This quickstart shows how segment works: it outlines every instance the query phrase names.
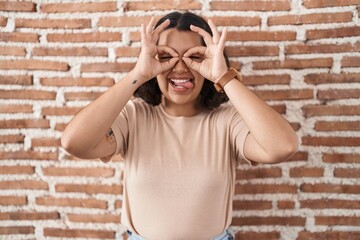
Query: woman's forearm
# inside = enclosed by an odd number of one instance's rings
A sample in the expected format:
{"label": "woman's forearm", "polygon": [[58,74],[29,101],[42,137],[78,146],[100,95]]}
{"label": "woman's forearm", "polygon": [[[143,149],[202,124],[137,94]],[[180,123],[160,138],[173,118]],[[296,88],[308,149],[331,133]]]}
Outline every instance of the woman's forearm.
{"label": "woman's forearm", "polygon": [[261,147],[263,149],[267,156],[264,162],[275,162],[285,160],[294,153],[297,149],[298,142],[296,134],[289,123],[277,112],[257,96],[242,83],[236,80],[233,80],[225,85],[224,89],[228,97],[243,119],[249,128],[252,135],[255,140]]}
{"label": "woman's forearm", "polygon": [[61,138],[61,143],[64,148],[71,153],[83,153],[95,146],[105,135],[120,112],[131,98],[135,91],[142,83],[142,82],[135,73],[130,72],[121,80],[105,92],[90,104],[83,108],[80,112],[76,114],[68,124]]}

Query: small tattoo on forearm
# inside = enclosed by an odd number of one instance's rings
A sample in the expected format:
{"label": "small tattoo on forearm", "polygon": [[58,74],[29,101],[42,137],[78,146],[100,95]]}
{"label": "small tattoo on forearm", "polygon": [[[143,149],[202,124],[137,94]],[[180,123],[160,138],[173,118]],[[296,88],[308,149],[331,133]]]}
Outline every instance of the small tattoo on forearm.
{"label": "small tattoo on forearm", "polygon": [[131,83],[134,84],[138,81],[136,80],[135,80]]}
{"label": "small tattoo on forearm", "polygon": [[115,137],[113,132],[111,128],[110,128],[106,134],[106,140],[111,144],[115,143]]}

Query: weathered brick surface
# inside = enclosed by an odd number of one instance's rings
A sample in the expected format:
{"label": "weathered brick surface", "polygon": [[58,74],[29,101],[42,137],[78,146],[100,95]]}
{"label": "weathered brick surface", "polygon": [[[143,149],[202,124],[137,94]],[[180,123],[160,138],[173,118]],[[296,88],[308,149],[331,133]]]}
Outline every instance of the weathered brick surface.
{"label": "weathered brick surface", "polygon": [[172,0],[42,1],[0,1],[0,239],[75,239],[79,238],[114,239],[128,239],[119,225],[122,211],[124,165],[121,156],[116,156],[112,163],[106,165],[97,159],[83,159],[70,156],[60,145],[60,138],[70,118],[122,78],[134,65],[140,52],[140,25],[149,21],[152,15],[157,19],[173,10],[196,10],[207,19],[211,18],[220,28],[228,27],[226,51],[230,64],[241,72],[243,82],[289,121],[299,137],[299,151],[284,164],[250,166],[243,159],[236,170],[234,209],[232,227],[236,234],[236,239],[356,240],[360,239],[357,230],[360,226],[359,202],[360,152],[359,124],[360,108],[360,51],[360,0],[273,0],[269,1],[257,0],[228,1],[224,0]]}

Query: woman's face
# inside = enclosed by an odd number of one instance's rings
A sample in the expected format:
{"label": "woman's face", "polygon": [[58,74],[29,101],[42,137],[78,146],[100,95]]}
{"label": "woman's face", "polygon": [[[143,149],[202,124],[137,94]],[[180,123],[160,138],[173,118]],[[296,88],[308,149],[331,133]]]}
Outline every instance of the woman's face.
{"label": "woman's face", "polygon": [[[187,66],[182,60],[184,53],[191,48],[202,45],[201,40],[201,36],[191,31],[180,31],[173,28],[161,32],[159,39],[158,45],[164,45],[173,49],[179,54],[179,60],[173,68],[157,76],[158,83],[161,91],[165,98],[165,105],[167,106],[188,105],[193,107],[196,103],[204,82],[204,77],[197,72],[190,69]],[[167,61],[171,56],[168,54],[159,54],[158,57],[160,61]],[[203,56],[198,54],[191,56],[193,61],[202,61]]]}

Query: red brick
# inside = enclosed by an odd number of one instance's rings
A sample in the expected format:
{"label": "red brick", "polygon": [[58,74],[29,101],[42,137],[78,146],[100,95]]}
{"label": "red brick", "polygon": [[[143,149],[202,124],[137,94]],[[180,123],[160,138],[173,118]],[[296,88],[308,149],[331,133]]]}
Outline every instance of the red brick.
{"label": "red brick", "polygon": [[67,219],[72,222],[76,222],[93,223],[115,223],[119,224],[120,222],[120,215],[104,214],[67,214]]}
{"label": "red brick", "polygon": [[1,235],[24,234],[28,235],[31,234],[35,234],[35,228],[32,226],[8,226],[4,227],[0,227],[0,233]]}
{"label": "red brick", "polygon": [[101,1],[103,2],[96,2],[68,3],[60,3],[42,4],[40,10],[41,12],[50,13],[54,13],[75,12],[112,12],[117,11],[117,3],[115,2],[105,2]]}
{"label": "red brick", "polygon": [[360,239],[360,232],[356,231],[357,232],[347,231],[343,231],[345,232],[339,231],[331,231],[311,232],[301,231],[301,233],[300,231],[296,240],[340,240],[344,239],[349,240],[356,240]]}
{"label": "red brick", "polygon": [[115,49],[115,53],[117,57],[135,57],[139,56],[140,52],[140,48],[130,47],[120,47]]}
{"label": "red brick", "polygon": [[0,120],[0,129],[5,128],[19,128],[17,129],[26,128],[50,128],[50,125],[49,120],[43,119],[15,119],[13,120]]}
{"label": "red brick", "polygon": [[106,194],[114,194],[119,195],[117,194],[122,194],[122,187],[119,185],[111,185],[91,184],[57,184],[55,187],[56,192],[79,192],[89,194],[97,194],[101,193]]}
{"label": "red brick", "polygon": [[35,212],[25,211],[21,211],[19,212],[4,212],[0,213],[0,220],[11,220],[16,221],[29,220],[33,221],[40,220],[53,220],[60,219],[60,214],[57,212]]}
{"label": "red brick", "polygon": [[0,27],[6,27],[7,23],[7,18],[3,17],[0,16]]}
{"label": "red brick", "polygon": [[307,117],[315,116],[334,115],[359,115],[360,113],[360,106],[356,105],[329,105],[331,106],[323,105],[306,105],[302,107],[302,109],[304,113]]}
{"label": "red brick", "polygon": [[334,121],[317,121],[315,124],[315,130],[318,131],[360,131],[360,122],[358,121],[340,121],[342,122]]}
{"label": "red brick", "polygon": [[323,53],[335,53],[352,52],[356,52],[360,51],[360,43],[350,44],[352,43],[347,43],[343,44],[294,44],[286,46],[285,47],[285,52],[287,55],[292,54],[304,54]]}
{"label": "red brick", "polygon": [[280,233],[278,232],[272,231],[274,232],[250,232],[240,231],[236,233],[235,238],[236,239],[257,239],[276,240],[280,240]]}
{"label": "red brick", "polygon": [[114,176],[115,170],[111,168],[102,168],[98,167],[90,168],[92,167],[78,168],[73,168],[53,167],[46,167],[42,170],[44,175],[49,176],[66,176],[97,177],[110,177]]}
{"label": "red brick", "polygon": [[340,28],[330,29],[326,29],[308,30],[306,33],[306,38],[310,40],[314,39],[329,38],[339,38],[355,36],[359,36],[360,34],[360,27],[344,27]]}
{"label": "red brick", "polygon": [[65,34],[59,33],[52,33],[47,35],[47,38],[48,42],[120,42],[121,40],[121,33],[117,32],[94,32],[90,33],[63,33]]}
{"label": "red brick", "polygon": [[283,84],[288,85],[290,82],[290,75],[286,74],[281,74],[283,75],[262,75],[244,76],[243,74],[242,78],[243,82],[247,85],[259,85],[278,84]]}
{"label": "red brick", "polygon": [[299,15],[293,15],[273,16],[268,18],[268,24],[269,26],[276,25],[300,25],[307,24],[326,23],[347,22],[351,22],[352,20],[352,12],[339,12],[335,13],[318,13]]}
{"label": "red brick", "polygon": [[13,1],[2,1],[0,5],[0,11],[9,11],[28,12],[35,12],[36,10],[36,4],[28,1],[15,2]]}
{"label": "red brick", "polygon": [[25,33],[19,32],[5,33],[1,33],[0,31],[0,41],[7,42],[39,42],[39,35],[34,33]]}
{"label": "red brick", "polygon": [[261,61],[253,62],[253,69],[257,70],[264,69],[296,69],[317,68],[323,67],[327,68],[331,68],[333,64],[333,59],[331,58],[315,58],[313,59],[285,59],[284,61],[274,60]]}
{"label": "red brick", "polygon": [[32,85],[33,83],[33,77],[28,75],[0,75],[0,84],[7,85]]}
{"label": "red brick", "polygon": [[117,63],[94,63],[82,64],[81,67],[81,72],[128,72],[133,69],[136,63],[121,62],[121,63],[115,62]]}
{"label": "red brick", "polygon": [[261,24],[261,18],[257,16],[253,17],[247,16],[248,17],[229,16],[213,16],[215,17],[211,17],[211,18],[217,26],[260,26]]}
{"label": "red brick", "polygon": [[23,47],[15,47],[8,46],[4,47],[0,47],[0,55],[4,55],[19,56],[25,56],[26,54],[26,49]]}
{"label": "red brick", "polygon": [[50,138],[35,138],[31,139],[31,146],[34,147],[59,147],[61,146],[60,139]]}
{"label": "red brick", "polygon": [[25,196],[6,196],[2,195],[0,199],[0,205],[26,205],[27,203],[27,197]]}
{"label": "red brick", "polygon": [[144,10],[146,11],[153,10],[200,10],[202,6],[200,2],[189,0],[179,0],[175,1],[169,0],[164,0],[162,1],[152,1],[130,2],[124,2],[123,7],[123,8],[125,12],[130,11],[135,11]]}
{"label": "red brick", "polygon": [[296,40],[296,32],[276,31],[239,31],[235,32],[233,31],[229,31],[227,35],[227,40],[230,41],[289,41]]}
{"label": "red brick", "polygon": [[56,96],[56,93],[54,92],[45,91],[37,90],[0,90],[0,99],[25,99],[30,100],[28,99],[47,100],[55,100]]}
{"label": "red brick", "polygon": [[272,202],[270,201],[259,201],[253,200],[249,201],[243,200],[234,200],[233,203],[233,208],[235,211],[238,210],[261,210],[272,209]]}
{"label": "red brick", "polygon": [[55,126],[55,130],[58,131],[62,131],[60,132],[64,131],[67,125],[66,123],[57,123]]}
{"label": "red brick", "polygon": [[48,86],[107,86],[111,87],[110,86],[114,85],[114,81],[115,82],[113,78],[106,77],[102,77],[96,78],[97,77],[91,78],[77,78],[65,77],[61,78],[59,77],[55,77],[53,78],[40,78],[40,81],[41,85]]}
{"label": "red brick", "polygon": [[360,174],[360,169],[354,169],[340,168],[336,168],[334,171],[334,177],[345,178],[359,178]]}
{"label": "red brick", "polygon": [[349,73],[335,74],[322,73],[318,74],[309,74],[305,76],[304,81],[309,84],[313,84],[332,83],[351,83],[360,82],[360,73]]}
{"label": "red brick", "polygon": [[288,100],[307,99],[312,99],[313,97],[313,90],[311,89],[293,89],[289,90],[258,90],[254,93],[264,100]]}
{"label": "red brick", "polygon": [[30,180],[16,180],[12,181],[0,181],[0,189],[37,189],[48,190],[48,183],[44,181]]}
{"label": "red brick", "polygon": [[278,178],[282,176],[282,173],[280,168],[255,168],[257,169],[243,170],[237,170],[236,173],[236,178],[237,180],[242,179],[264,178]]}
{"label": "red brick", "polygon": [[249,217],[233,217],[232,222],[233,225],[240,226],[256,226],[260,225],[283,226],[304,226],[305,224],[306,218],[300,217],[259,217],[251,216]]}
{"label": "red brick", "polygon": [[45,116],[53,115],[57,116],[68,115],[74,115],[79,112],[82,108],[80,107],[46,107],[42,108],[42,115],[47,115]]}
{"label": "red brick", "polygon": [[336,226],[360,226],[360,217],[350,216],[352,217],[340,216],[315,216],[315,224],[317,225]]}
{"label": "red brick", "polygon": [[90,198],[83,199],[79,198],[64,198],[44,197],[37,197],[36,200],[36,204],[39,205],[51,206],[70,207],[91,208],[106,209],[107,207],[107,202],[103,200],[99,200]]}
{"label": "red brick", "polygon": [[[360,67],[360,57],[354,57],[347,56],[343,57],[343,58],[341,62],[341,66],[344,67]],[[360,36],[360,32],[359,30],[359,34]]]}
{"label": "red brick", "polygon": [[308,146],[358,146],[359,141],[360,143],[360,138],[358,137],[319,137],[306,136],[302,137],[302,144]]}
{"label": "red brick", "polygon": [[[1,143],[24,143],[24,140],[25,136],[23,135],[1,135],[0,142]],[[1,156],[0,158],[1,160]]]}
{"label": "red brick", "polygon": [[103,27],[128,27],[139,26],[142,24],[144,24],[150,21],[151,17],[141,16],[143,17],[133,16],[123,16],[119,17],[100,17],[98,22],[98,26]]}
{"label": "red brick", "polygon": [[225,50],[228,57],[248,56],[278,56],[279,54],[279,48],[276,46],[230,46],[225,48]]}
{"label": "red brick", "polygon": [[358,99],[360,95],[360,89],[330,89],[328,90],[318,90],[317,95],[317,99],[323,100],[342,99],[346,99],[353,98]]}
{"label": "red brick", "polygon": [[281,200],[277,202],[277,205],[278,209],[294,209],[295,207],[295,203],[294,201],[286,200]]}
{"label": "red brick", "polygon": [[32,55],[35,56],[102,56],[107,57],[108,55],[108,51],[106,48],[90,47],[81,47],[61,48],[51,48],[35,47],[32,51]]}
{"label": "red brick", "polygon": [[295,168],[291,168],[290,171],[290,177],[296,177],[294,178],[305,177],[323,177],[324,175],[324,170],[323,168],[319,168],[313,167],[312,168],[308,167],[297,167]]}
{"label": "red brick", "polygon": [[345,154],[339,153],[324,153],[323,156],[323,162],[328,163],[360,163],[360,155],[356,154],[349,154],[343,153]]}
{"label": "red brick", "polygon": [[245,185],[236,185],[235,192],[235,194],[266,194],[271,193],[275,194],[280,193],[297,193],[297,186],[293,185],[285,184],[249,184]]}
{"label": "red brick", "polygon": [[114,208],[115,206],[115,209],[121,209],[122,207],[122,201],[120,200],[116,200],[114,206],[115,204]]}
{"label": "red brick", "polygon": [[69,92],[64,94],[67,101],[80,100],[94,100],[102,94],[102,92]]}
{"label": "red brick", "polygon": [[322,193],[330,193],[349,194],[359,194],[360,192],[360,185],[347,185],[343,184],[339,185],[335,184],[307,184],[305,183],[300,186],[301,193],[302,192]]}
{"label": "red brick", "polygon": [[35,167],[31,166],[1,166],[0,170],[0,174],[34,174],[35,172]]}
{"label": "red brick", "polygon": [[15,27],[18,28],[39,28],[44,29],[42,28],[63,29],[76,29],[91,28],[91,20],[89,19],[27,19],[17,18],[19,19],[15,19]]}
{"label": "red brick", "polygon": [[291,9],[290,2],[286,0],[284,1],[278,0],[275,0],[271,1],[243,1],[239,2],[227,1],[211,1],[210,6],[211,10],[233,11],[288,11]]}
{"label": "red brick", "polygon": [[0,160],[5,160],[3,159],[10,160],[10,159],[17,160],[58,160],[58,153],[56,152],[37,152],[33,151],[29,150],[31,151],[19,151],[9,152],[1,151],[0,154]]}
{"label": "red brick", "polygon": [[14,104],[11,104],[7,105],[0,105],[0,112],[5,113],[32,113],[33,111],[33,107],[32,105],[24,104],[18,104],[20,105]]}
{"label": "red brick", "polygon": [[311,200],[301,200],[300,202],[301,208],[320,209],[359,209],[360,207],[360,202],[355,200],[348,200],[328,199],[313,199]]}
{"label": "red brick", "polygon": [[47,237],[51,237],[72,238],[88,238],[109,239],[114,239],[115,237],[115,232],[113,231],[100,230],[82,229],[70,229],[50,228],[44,228],[44,236]]}
{"label": "red brick", "polygon": [[360,4],[360,1],[358,0],[340,0],[342,1],[334,0],[315,0],[317,1],[311,0],[304,0],[303,5],[307,8],[316,8],[331,7],[346,6],[351,5],[355,5]]}
{"label": "red brick", "polygon": [[59,71],[67,71],[69,70],[69,66],[67,63],[63,62],[46,61],[42,60],[36,60],[32,59],[30,60],[11,60],[5,61],[7,60],[0,61],[0,69],[10,70],[10,69],[31,70],[40,70]]}

